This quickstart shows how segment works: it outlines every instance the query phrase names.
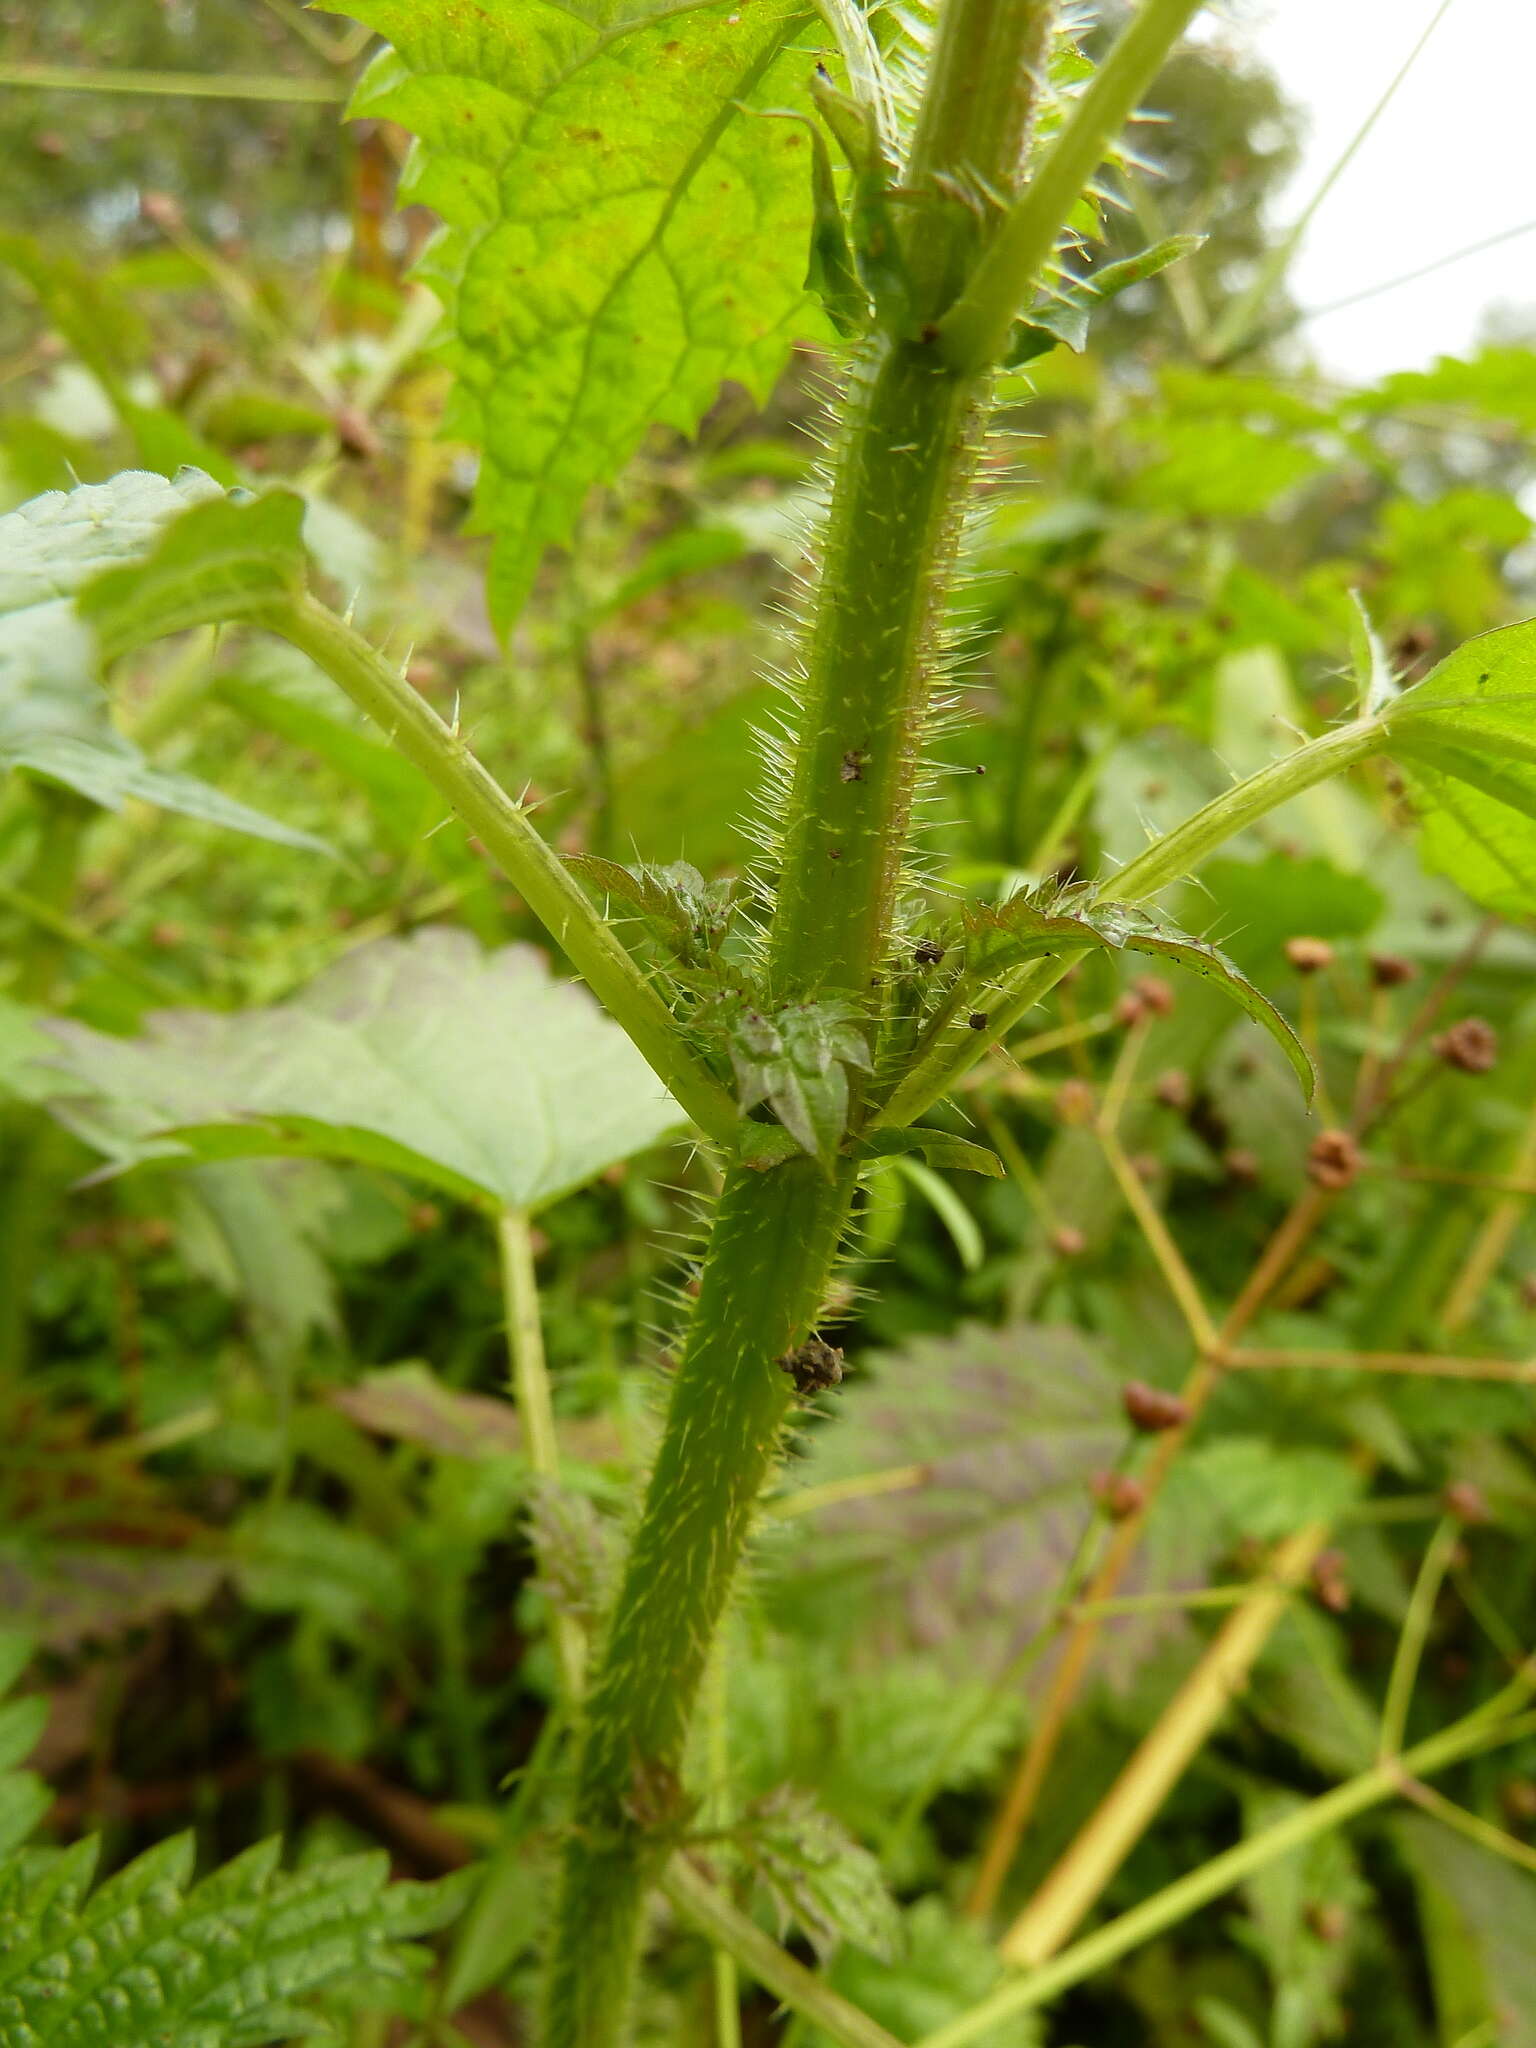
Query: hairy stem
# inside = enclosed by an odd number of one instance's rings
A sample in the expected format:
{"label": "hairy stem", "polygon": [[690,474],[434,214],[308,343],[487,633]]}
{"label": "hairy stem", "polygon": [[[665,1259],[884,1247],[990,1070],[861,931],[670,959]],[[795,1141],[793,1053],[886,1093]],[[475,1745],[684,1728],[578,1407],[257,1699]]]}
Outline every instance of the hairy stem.
{"label": "hairy stem", "polygon": [[[908,251],[912,306],[884,316],[849,380],[817,590],[804,643],[804,710],[793,762],[768,966],[774,995],[790,999],[825,990],[867,1003],[888,947],[946,595],[966,491],[976,462],[989,365],[961,375],[938,354],[934,322],[973,260],[989,216],[946,193],[976,180],[1009,193],[1017,182],[1054,0],[947,0],[906,183],[918,199]],[[851,1199],[855,1168],[845,1162],[832,1177],[804,1158],[759,1173],[733,1168],[720,1199],[660,1450],[592,1688],[556,1922],[545,2022],[545,2048],[611,2048],[624,2037],[644,1893],[663,1873],[686,1812],[678,1781],[692,1707],[763,1483],[773,1469],[791,1389],[777,1362],[815,1323]]]}
{"label": "hairy stem", "polygon": [[759,1494],[775,1462],[792,1390],[777,1362],[815,1320],[852,1193],[852,1166],[831,1181],[807,1158],[761,1173],[734,1169],[722,1195],[668,1418],[597,1675],[591,1687],[575,1811],[558,1912],[545,2039],[548,2048],[605,2048],[622,2037],[645,1889],[659,1876],[686,1812],[678,1779],[690,1713]]}

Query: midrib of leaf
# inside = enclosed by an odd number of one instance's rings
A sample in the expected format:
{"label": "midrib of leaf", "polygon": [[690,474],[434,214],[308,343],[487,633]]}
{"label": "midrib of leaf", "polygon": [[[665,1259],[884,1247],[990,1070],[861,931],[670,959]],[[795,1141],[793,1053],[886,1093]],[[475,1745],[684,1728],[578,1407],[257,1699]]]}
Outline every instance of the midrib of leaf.
{"label": "midrib of leaf", "polygon": [[[737,101],[743,101],[784,50],[792,34],[800,32],[810,17],[800,14],[787,20],[779,37],[767,44],[758,59],[742,74],[737,94],[723,106],[671,187],[651,233],[612,282],[591,319],[586,322],[582,353],[582,376],[567,412],[567,425],[542,466],[541,479],[547,482],[559,457],[567,450],[578,407],[576,403],[591,371],[594,339],[604,316],[646,258],[655,253],[665,264],[676,286],[676,275],[660,244],[683,198],[731,123],[743,117]],[[680,8],[645,17],[646,26],[671,14],[707,12],[722,0],[706,0],[705,6]],[[604,50],[621,40],[637,25],[630,22],[623,31],[605,39]],[[686,327],[685,298],[679,288],[676,299]],[[583,66],[572,66],[568,77],[574,77]],[[583,65],[599,53],[594,48],[583,61]]]}
{"label": "midrib of leaf", "polygon": [[[563,541],[583,492],[612,476],[638,445],[646,421],[692,431],[720,377],[735,377],[757,387],[768,375],[765,353],[786,342],[797,316],[818,334],[820,318],[799,287],[799,243],[784,216],[801,167],[785,164],[742,182],[740,164],[730,205],[748,265],[737,304],[723,307],[664,244],[682,208],[704,206],[698,180],[729,135],[753,116],[747,102],[815,16],[804,7],[747,25],[757,50],[731,77],[707,74],[704,105],[719,100],[681,163],[637,184],[602,186],[591,198],[605,210],[655,210],[615,272],[594,265],[591,301],[533,309],[526,355],[548,359],[534,433],[516,438],[516,403],[533,392],[526,373],[494,346],[498,284],[485,245],[508,229],[547,239],[581,218],[583,198],[561,179],[558,109],[579,97],[583,80],[639,36],[652,37],[670,24],[719,14],[729,0],[689,0],[689,4],[634,12],[607,27],[554,0],[529,0],[528,13],[556,16],[592,38],[583,49],[540,76],[518,77],[516,50],[503,70],[494,42],[411,56],[410,16],[396,6],[359,8],[398,49],[356,103],[359,112],[381,111],[420,131],[425,170],[420,196],[444,218],[447,234],[420,273],[450,305],[452,339],[446,348],[484,448],[485,473],[474,518],[495,536],[490,595],[498,626],[509,625],[545,547]],[[598,351],[623,341],[623,324],[613,316],[650,268],[662,308],[660,330],[644,336],[633,384],[620,379],[613,401],[601,403]],[[483,94],[501,147],[457,146],[440,110],[470,87]],[[682,73],[673,104],[680,148],[690,126]],[[620,177],[630,137],[618,129],[609,172]],[[702,331],[694,324],[701,293],[710,320]],[[766,217],[766,239],[752,240],[752,221]]]}

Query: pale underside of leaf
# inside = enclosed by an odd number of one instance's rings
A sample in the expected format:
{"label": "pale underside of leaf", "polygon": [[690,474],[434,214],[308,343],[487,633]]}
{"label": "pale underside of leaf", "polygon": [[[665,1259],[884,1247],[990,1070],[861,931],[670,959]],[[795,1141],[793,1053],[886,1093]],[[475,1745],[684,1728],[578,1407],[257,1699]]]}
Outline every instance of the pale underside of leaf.
{"label": "pale underside of leaf", "polygon": [[432,927],[357,949],[287,1003],[234,1015],[187,1010],[157,1013],[140,1039],[112,1038],[72,1023],[56,1023],[57,1109],[88,1140],[129,1160],[141,1152],[220,1158],[261,1154],[350,1158],[422,1178],[487,1205],[533,1210],[680,1128],[680,1113],[621,1033],[578,986],[553,980],[540,953],[522,946],[484,955],[466,933]]}

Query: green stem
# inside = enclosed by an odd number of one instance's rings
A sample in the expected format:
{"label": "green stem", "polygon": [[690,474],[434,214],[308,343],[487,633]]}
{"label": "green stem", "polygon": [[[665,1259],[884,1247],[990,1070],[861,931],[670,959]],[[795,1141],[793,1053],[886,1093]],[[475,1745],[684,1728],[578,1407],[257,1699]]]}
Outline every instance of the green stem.
{"label": "green stem", "polygon": [[[1322,735],[1227,790],[1133,859],[1098,893],[1107,901],[1139,903],[1195,870],[1203,859],[1233,836],[1308,788],[1384,750],[1388,743],[1388,721],[1378,718],[1354,722]],[[962,1017],[942,1014],[890,1096],[870,1116],[873,1128],[900,1127],[914,1122],[1061,980],[1079,954],[1064,952],[1027,965],[1005,981],[988,1007],[986,1030],[975,1032]]]}
{"label": "green stem", "polygon": [[[1040,2007],[1187,1917],[1273,1862],[1401,1792],[1406,1777],[1422,1778],[1478,1752],[1520,1740],[1536,1731],[1536,1714],[1501,1719],[1497,1700],[1401,1755],[1376,1765],[1216,1857],[1097,1930],[1038,1969],[1017,1976],[958,2019],[924,2038],[917,2048],[966,2048],[1017,2015]],[[1508,1688],[1506,1695],[1529,1696],[1529,1684]]]}
{"label": "green stem", "polygon": [[1384,750],[1388,737],[1386,722],[1375,718],[1356,721],[1321,735],[1230,788],[1134,858],[1098,893],[1109,900],[1131,903],[1144,901],[1193,871],[1207,855],[1261,817],[1320,782]]}
{"label": "green stem", "polygon": [[676,1856],[667,1868],[661,1883],[673,1905],[790,2010],[810,2020],[840,2048],[902,2048],[902,2044],[881,2025],[830,1988],[767,1935],[718,1890],[684,1856]]}
{"label": "green stem", "polygon": [[1401,1752],[1422,1652],[1444,1580],[1460,1541],[1462,1527],[1456,1517],[1449,1514],[1441,1519],[1427,1547],[1400,1633],[1385,1698],[1378,1750],[1380,1761],[1389,1761]]}
{"label": "green stem", "polygon": [[[990,364],[959,373],[935,347],[936,321],[988,230],[988,216],[944,194],[976,183],[1009,193],[1017,182],[1054,0],[947,0],[905,184],[917,196],[907,252],[913,303],[873,335],[850,376],[823,545],[821,578],[806,627],[804,708],[790,775],[779,889],[769,947],[770,982],[780,998],[832,990],[868,1003],[888,947],[963,500],[975,466]],[[612,2048],[624,2037],[645,1889],[662,1875],[684,1811],[677,1781],[693,1702],[763,1484],[773,1469],[790,1393],[777,1361],[815,1323],[852,1196],[854,1168],[846,1161],[831,1180],[811,1160],[797,1158],[759,1174],[733,1168],[720,1201],[664,1435],[592,1690],[556,1923],[545,2023],[545,2048]]]}
{"label": "green stem", "polygon": [[967,207],[932,196],[934,179],[979,175],[996,189],[1012,189],[1025,146],[1053,11],[1051,0],[951,0],[944,13],[907,173],[908,186],[922,196],[908,253],[917,340],[902,330],[877,333],[850,374],[818,584],[806,632],[804,700],[786,814],[780,887],[771,937],[770,974],[776,992],[789,997],[826,989],[865,999],[882,964],[904,860],[931,689],[943,663],[941,632],[968,487],[980,452],[992,363],[988,358],[961,374],[934,345],[934,321],[957,288],[983,226]]}
{"label": "green stem", "polygon": [[588,1719],[556,1927],[545,2048],[609,2048],[623,2037],[645,1889],[660,1873],[684,1811],[678,1781],[690,1711],[760,1492],[774,1466],[790,1400],[790,1381],[776,1362],[816,1320],[852,1193],[852,1165],[830,1182],[810,1159],[796,1159],[761,1174],[733,1168],[722,1194],[663,1437],[588,1705]]}
{"label": "green stem", "polygon": [[[559,1481],[559,1449],[545,1355],[529,1216],[524,1210],[507,1209],[499,1216],[497,1228],[508,1348],[514,1395],[530,1464],[541,1482]],[[586,1644],[583,1629],[571,1615],[557,1606],[552,1607],[551,1630],[563,1699],[569,1709],[580,1701],[585,1676]]]}
{"label": "green stem", "polygon": [[961,297],[941,323],[944,353],[962,371],[995,362],[1004,351],[1011,326],[1047,266],[1072,211],[1170,51],[1204,0],[1143,0],[1138,12],[1108,53],[1037,173],[1015,202]]}
{"label": "green stem", "polygon": [[740,1122],[734,1100],[686,1045],[665,1004],[571,874],[533,828],[524,809],[509,796],[425,699],[351,628],[315,600],[303,596],[265,620],[269,627],[311,657],[383,730],[400,752],[417,766],[481,842],[692,1120],[719,1143],[734,1148]]}

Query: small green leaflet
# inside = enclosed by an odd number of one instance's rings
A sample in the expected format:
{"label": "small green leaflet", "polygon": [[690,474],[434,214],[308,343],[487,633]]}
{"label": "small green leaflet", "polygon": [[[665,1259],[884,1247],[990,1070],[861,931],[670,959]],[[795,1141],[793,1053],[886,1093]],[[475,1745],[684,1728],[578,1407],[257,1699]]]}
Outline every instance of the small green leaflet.
{"label": "small green leaflet", "polygon": [[1106,266],[1086,278],[1063,278],[1063,288],[1041,297],[1014,325],[1012,345],[1006,358],[1006,367],[1019,368],[1062,343],[1077,354],[1086,346],[1092,314],[1097,307],[1201,248],[1206,238],[1201,235],[1176,235],[1165,239],[1131,257]]}
{"label": "small green leaflet", "polygon": [[798,1923],[818,1955],[824,1958],[846,1940],[885,1963],[893,1962],[901,1949],[901,1918],[882,1878],[878,1863],[807,1791],[785,1785],[755,1803],[732,1836],[743,1850],[748,1865],[775,1902],[782,1924]]}
{"label": "small green leaflet", "polygon": [[267,818],[192,775],[157,770],[112,723],[98,678],[102,663],[129,647],[187,626],[251,612],[260,590],[270,594],[299,556],[296,534],[303,501],[281,497],[237,505],[210,476],[183,469],[172,482],[150,472],[126,471],[106,483],[44,494],[0,519],[0,769],[24,770],[114,810],[133,797],[196,819],[308,851],[328,852],[324,842]]}
{"label": "small green leaflet", "polygon": [[1426,678],[1383,705],[1379,713],[1388,735],[1387,748],[1402,770],[1420,820],[1425,859],[1487,908],[1525,917],[1536,911],[1536,621],[1526,621],[1472,638],[1441,662]]}
{"label": "small green leaflet", "polygon": [[587,9],[552,9],[534,0],[465,8],[453,0],[361,0],[351,12],[393,44],[364,73],[351,112],[396,121],[420,138],[400,196],[433,208],[444,224],[418,273],[444,303],[451,338],[443,351],[458,380],[449,429],[483,450],[476,519],[495,536],[490,581],[492,615],[503,630],[520,608],[546,545],[565,540],[588,488],[616,474],[654,423],[691,433],[727,376],[765,397],[794,338],[826,331],[802,281],[813,208],[807,136],[797,124],[756,121],[751,114],[803,101],[815,12],[718,0],[599,0]]}
{"label": "small green leaflet", "polygon": [[1098,947],[1159,957],[1213,982],[1278,1041],[1310,1102],[1316,1079],[1310,1055],[1286,1019],[1217,946],[1189,935],[1164,918],[1135,905],[1076,899],[1069,910],[1045,904],[1023,891],[998,907],[970,905],[965,910],[967,984],[987,984],[1031,959]]}
{"label": "small green leaflet", "polygon": [[796,1004],[774,1013],[744,1006],[731,1022],[728,1042],[743,1114],[765,1100],[802,1149],[830,1169],[847,1126],[849,1102],[848,1068],[870,1071],[872,1063],[861,1020],[851,1005],[840,1000]]}
{"label": "small green leaflet", "polygon": [[868,1134],[859,1145],[860,1152],[874,1158],[892,1158],[916,1153],[932,1166],[979,1173],[992,1178],[1005,1178],[1004,1169],[996,1154],[985,1147],[947,1132],[918,1126],[882,1128]]}

